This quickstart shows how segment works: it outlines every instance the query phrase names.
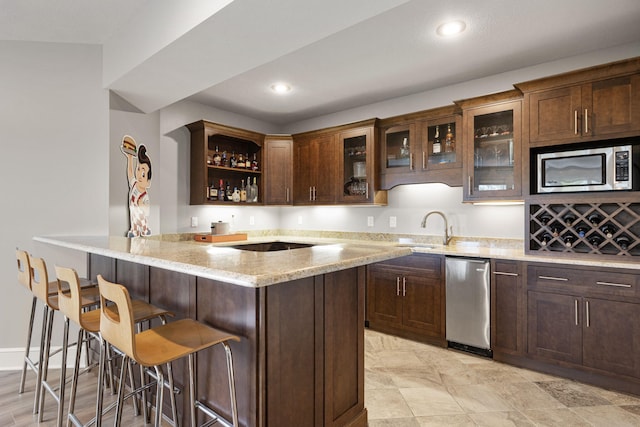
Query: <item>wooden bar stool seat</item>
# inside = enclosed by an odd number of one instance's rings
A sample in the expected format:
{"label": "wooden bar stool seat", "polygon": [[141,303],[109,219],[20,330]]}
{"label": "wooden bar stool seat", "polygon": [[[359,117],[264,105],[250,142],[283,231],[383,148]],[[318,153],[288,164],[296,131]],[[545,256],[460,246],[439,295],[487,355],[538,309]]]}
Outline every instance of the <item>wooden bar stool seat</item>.
{"label": "wooden bar stool seat", "polygon": [[[109,282],[98,274],[98,281],[100,292],[101,306],[105,307],[109,301],[117,306],[119,315],[117,319],[109,310],[101,310],[100,332],[103,339],[123,352],[129,358],[143,366],[156,369],[156,402],[155,425],[160,426],[162,411],[164,380],[161,366],[184,357],[188,357],[189,375],[190,407],[191,426],[196,426],[196,409],[200,408],[208,415],[213,415],[220,424],[230,425],[229,422],[196,400],[196,382],[194,356],[199,351],[220,344],[224,346],[227,359],[227,364],[232,420],[234,426],[238,426],[238,419],[235,392],[235,383],[231,353],[228,342],[232,340],[239,341],[238,337],[191,319],[182,319],[137,333],[135,332],[132,314],[132,304],[127,290],[124,286]],[[123,391],[120,387],[116,412],[116,426],[121,423]],[[173,393],[173,377],[169,369],[169,390]],[[174,418],[174,425],[178,421]],[[101,369],[100,376],[104,375]]]}
{"label": "wooden bar stool seat", "polygon": [[[55,268],[57,277],[59,310],[65,317],[65,325],[63,351],[63,370],[59,387],[61,396],[63,396],[66,360],[66,350],[68,342],[68,329],[69,321],[73,321],[79,328],[77,343],[87,342],[91,337],[100,342],[99,333],[100,329],[101,307],[88,311],[84,310],[81,282],[76,271],[72,268],[56,266]],[[141,300],[136,299],[132,301],[133,318],[136,325],[144,321],[159,318],[164,325],[167,316],[173,316],[172,312],[158,307]],[[81,351],[79,350],[76,354],[72,379],[72,387],[69,402],[68,421],[76,425],[83,425],[74,412],[78,378],[80,374],[80,367]],[[101,402],[96,401],[96,417],[87,424],[95,423],[99,427],[101,423]],[[104,308],[115,318],[119,318],[118,308],[113,304]],[[131,382],[131,389],[135,388],[133,377],[130,365],[122,364],[123,372],[126,366],[128,370]],[[101,352],[104,347],[100,344]],[[145,405],[145,419],[147,413]],[[125,384],[121,383],[120,388]],[[136,415],[138,411],[136,407]]]}

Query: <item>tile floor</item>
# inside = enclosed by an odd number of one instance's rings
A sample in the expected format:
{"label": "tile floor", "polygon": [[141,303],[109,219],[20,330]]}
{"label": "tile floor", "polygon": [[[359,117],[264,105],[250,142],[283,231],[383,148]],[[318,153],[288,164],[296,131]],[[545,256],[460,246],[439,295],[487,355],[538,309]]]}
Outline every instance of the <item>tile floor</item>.
{"label": "tile floor", "polygon": [[477,426],[640,426],[640,398],[610,391],[510,366],[485,358],[423,344],[367,330],[365,334],[365,402],[368,409],[370,427]]}
{"label": "tile floor", "polygon": [[[640,397],[634,397],[494,362],[489,359],[423,344],[367,330],[365,334],[365,403],[368,410],[369,427],[475,426],[604,426],[609,427],[640,426]],[[29,374],[25,394],[17,395],[20,372],[0,372],[0,426],[33,426],[38,424],[32,414],[34,375]],[[81,415],[82,419],[90,419],[95,395],[95,379],[88,375],[81,382],[78,407],[86,407]],[[53,400],[48,397],[44,420],[40,427],[53,426],[55,413]],[[131,410],[126,410],[122,424],[133,427],[145,425],[142,417],[134,417]],[[112,417],[107,417],[104,425],[112,425]],[[279,427],[306,427],[302,426],[274,426]]]}

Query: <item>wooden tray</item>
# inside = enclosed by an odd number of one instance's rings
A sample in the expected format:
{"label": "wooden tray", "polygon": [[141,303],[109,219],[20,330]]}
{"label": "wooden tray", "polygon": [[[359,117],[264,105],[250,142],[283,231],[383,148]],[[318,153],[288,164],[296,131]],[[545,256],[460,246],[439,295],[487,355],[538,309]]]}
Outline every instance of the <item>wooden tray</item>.
{"label": "wooden tray", "polygon": [[247,240],[247,233],[236,233],[234,234],[222,234],[218,235],[204,234],[197,234],[193,237],[196,241],[205,242],[225,242],[236,241]]}

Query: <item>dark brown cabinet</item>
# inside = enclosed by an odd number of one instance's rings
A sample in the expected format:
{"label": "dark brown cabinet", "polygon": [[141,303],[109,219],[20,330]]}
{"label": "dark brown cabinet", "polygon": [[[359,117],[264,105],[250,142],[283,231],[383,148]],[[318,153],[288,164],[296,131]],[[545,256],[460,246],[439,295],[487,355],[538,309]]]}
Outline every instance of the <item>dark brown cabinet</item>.
{"label": "dark brown cabinet", "polygon": [[333,204],[336,200],[336,179],[339,160],[337,154],[337,141],[333,133],[313,135],[301,137],[294,137],[294,189],[293,200],[295,205]]}
{"label": "dark brown cabinet", "polygon": [[637,274],[615,270],[598,270],[591,268],[567,268],[562,266],[540,265],[529,265],[528,270],[528,312],[527,316],[528,354],[535,359],[566,363],[612,375],[640,378],[640,337],[640,306]]}
{"label": "dark brown cabinet", "polygon": [[444,297],[443,264],[441,256],[416,254],[371,265],[367,267],[367,319],[369,328],[408,338],[444,345]]}
{"label": "dark brown cabinet", "polygon": [[463,108],[464,164],[463,187],[463,201],[470,202],[493,200],[522,200],[521,117],[522,104],[520,91],[510,91],[505,93],[456,102]]}
{"label": "dark brown cabinet", "polygon": [[381,120],[380,127],[381,148],[380,152],[381,188],[390,189],[397,185],[436,182],[444,183],[451,186],[458,186],[462,184],[461,178],[462,156],[462,140],[461,135],[462,123],[461,116],[455,113],[455,107],[444,107],[440,108]]}
{"label": "dark brown cabinet", "polygon": [[501,353],[517,355],[524,354],[525,344],[524,340],[525,334],[525,325],[523,320],[526,309],[523,274],[523,262],[516,261],[493,259],[491,263],[491,343],[495,359],[499,359]]}
{"label": "dark brown cabinet", "polygon": [[545,143],[549,141],[556,143],[571,143],[585,140],[609,138],[618,135],[626,137],[625,133],[640,130],[640,74],[593,81],[588,83],[531,92],[525,97],[529,121],[529,138],[532,145]]}
{"label": "dark brown cabinet", "polygon": [[292,172],[293,164],[293,142],[291,137],[287,136],[275,136],[267,135],[264,142],[265,146],[264,167],[265,180],[264,187],[264,203],[270,205],[290,205],[294,201],[292,196],[293,190]]}

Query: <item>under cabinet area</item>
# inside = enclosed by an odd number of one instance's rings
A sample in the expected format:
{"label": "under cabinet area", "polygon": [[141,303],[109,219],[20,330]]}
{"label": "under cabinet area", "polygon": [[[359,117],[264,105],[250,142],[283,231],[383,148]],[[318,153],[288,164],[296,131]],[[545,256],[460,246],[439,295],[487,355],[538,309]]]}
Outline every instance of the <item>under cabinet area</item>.
{"label": "under cabinet area", "polygon": [[438,345],[446,346],[445,336],[444,287],[444,257],[439,255],[414,254],[408,256],[369,265],[367,269],[367,321],[370,329]]}

